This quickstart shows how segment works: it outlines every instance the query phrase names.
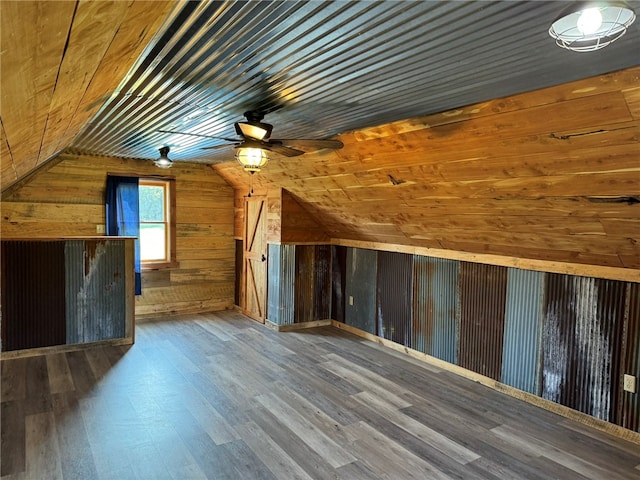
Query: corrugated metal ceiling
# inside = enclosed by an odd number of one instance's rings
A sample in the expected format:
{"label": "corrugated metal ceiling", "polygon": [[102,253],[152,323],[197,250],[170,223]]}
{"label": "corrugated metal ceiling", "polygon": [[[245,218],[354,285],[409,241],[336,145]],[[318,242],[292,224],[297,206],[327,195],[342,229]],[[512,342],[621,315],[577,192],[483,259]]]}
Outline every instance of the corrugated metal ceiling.
{"label": "corrugated metal ceiling", "polygon": [[[554,1],[378,1],[254,1],[250,2],[190,2],[177,5],[160,32],[89,125],[77,137],[71,147],[79,152],[138,158],[155,158],[161,146],[171,146],[171,159],[216,163],[233,159],[233,149],[201,150],[226,142],[194,136],[160,133],[158,129],[235,138],[233,126],[247,109],[267,112],[266,121],[274,125],[273,138],[326,138],[340,133],[456,108],[462,106],[630,67],[640,63],[637,51],[640,21],[635,23],[626,35],[605,50],[584,54],[569,52],[556,46],[546,30],[567,4]],[[636,12],[640,12],[640,2],[631,2]]]}

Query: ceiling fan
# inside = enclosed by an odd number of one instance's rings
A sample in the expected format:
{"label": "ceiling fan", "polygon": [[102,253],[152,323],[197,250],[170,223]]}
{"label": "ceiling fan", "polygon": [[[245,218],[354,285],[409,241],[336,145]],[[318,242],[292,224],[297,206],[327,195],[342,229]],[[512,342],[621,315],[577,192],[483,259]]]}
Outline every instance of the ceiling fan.
{"label": "ceiling fan", "polygon": [[339,140],[323,139],[271,139],[272,125],[262,122],[264,115],[261,111],[249,111],[244,113],[247,122],[236,122],[234,126],[237,134],[240,138],[235,139],[223,137],[164,130],[158,130],[162,133],[181,134],[223,140],[231,143],[201,148],[205,150],[211,150],[232,147],[236,149],[258,149],[276,153],[288,157],[298,156],[308,152],[298,149],[303,148],[308,150],[339,149],[343,147],[343,143]]}

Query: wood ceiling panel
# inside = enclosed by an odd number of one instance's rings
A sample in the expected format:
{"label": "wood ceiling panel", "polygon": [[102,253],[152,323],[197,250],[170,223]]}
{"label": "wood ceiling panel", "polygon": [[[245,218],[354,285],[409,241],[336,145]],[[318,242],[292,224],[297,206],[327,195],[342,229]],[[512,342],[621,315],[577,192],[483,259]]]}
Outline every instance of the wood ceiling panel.
{"label": "wood ceiling panel", "polygon": [[100,2],[81,2],[74,13],[73,22],[69,33],[68,42],[59,70],[49,108],[46,129],[44,133],[43,146],[38,162],[44,161],[58,152],[69,144],[68,128],[90,83],[95,77],[96,70],[101,62],[130,6],[128,2],[113,2],[113,4]]}
{"label": "wood ceiling panel", "polygon": [[631,88],[627,90],[623,90],[623,94],[628,105],[630,112],[634,119],[640,119],[640,86],[635,88]]}
{"label": "wood ceiling panel", "polygon": [[15,182],[18,178],[15,166],[7,140],[6,134],[4,130],[4,126],[0,122],[0,160],[1,158],[0,167],[0,185],[9,184]]}
{"label": "wood ceiling panel", "polygon": [[2,155],[2,190],[63,150],[97,112],[147,46],[171,9],[179,7],[179,3],[143,1],[83,1],[79,2],[3,1],[0,5],[2,12],[2,104],[0,113],[11,155]]}
{"label": "wood ceiling panel", "polygon": [[12,153],[11,158],[18,177],[24,176],[37,165],[47,124],[49,109],[54,92],[61,62],[64,56],[69,31],[72,25],[76,4],[72,2],[31,2],[9,1],[2,2],[1,29],[1,41],[3,53],[0,57],[1,81],[1,90],[0,113],[7,137],[7,142]]}

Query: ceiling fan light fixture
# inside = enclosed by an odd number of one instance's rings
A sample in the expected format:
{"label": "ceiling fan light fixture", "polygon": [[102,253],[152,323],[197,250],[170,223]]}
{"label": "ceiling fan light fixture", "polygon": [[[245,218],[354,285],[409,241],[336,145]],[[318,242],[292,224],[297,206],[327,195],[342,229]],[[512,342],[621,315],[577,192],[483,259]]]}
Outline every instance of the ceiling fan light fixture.
{"label": "ceiling fan light fixture", "polygon": [[171,168],[173,164],[172,160],[168,158],[168,154],[170,149],[169,147],[162,147],[159,149],[160,155],[154,162],[157,167],[165,169]]}
{"label": "ceiling fan light fixture", "polygon": [[241,147],[237,149],[236,158],[243,167],[244,171],[253,174],[260,171],[268,162],[268,157],[265,150],[258,148],[245,148]]}
{"label": "ceiling fan light fixture", "polygon": [[579,52],[588,52],[598,50],[607,46],[624,35],[629,27],[634,21],[636,17],[634,11],[622,3],[618,2],[610,2],[605,4],[592,2],[572,7],[555,20],[549,29],[549,35],[555,39],[557,45],[568,50]]}

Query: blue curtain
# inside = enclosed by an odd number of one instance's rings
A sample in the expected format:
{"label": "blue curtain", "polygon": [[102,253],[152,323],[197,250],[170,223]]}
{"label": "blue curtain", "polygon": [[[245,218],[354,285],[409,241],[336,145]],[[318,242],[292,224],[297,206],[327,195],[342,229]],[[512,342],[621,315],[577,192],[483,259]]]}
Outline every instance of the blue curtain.
{"label": "blue curtain", "polygon": [[112,236],[130,236],[137,237],[134,243],[135,247],[135,295],[141,295],[141,277],[140,258],[139,231],[139,211],[138,178],[134,177],[107,176],[106,199],[105,203],[106,207],[106,234]]}

